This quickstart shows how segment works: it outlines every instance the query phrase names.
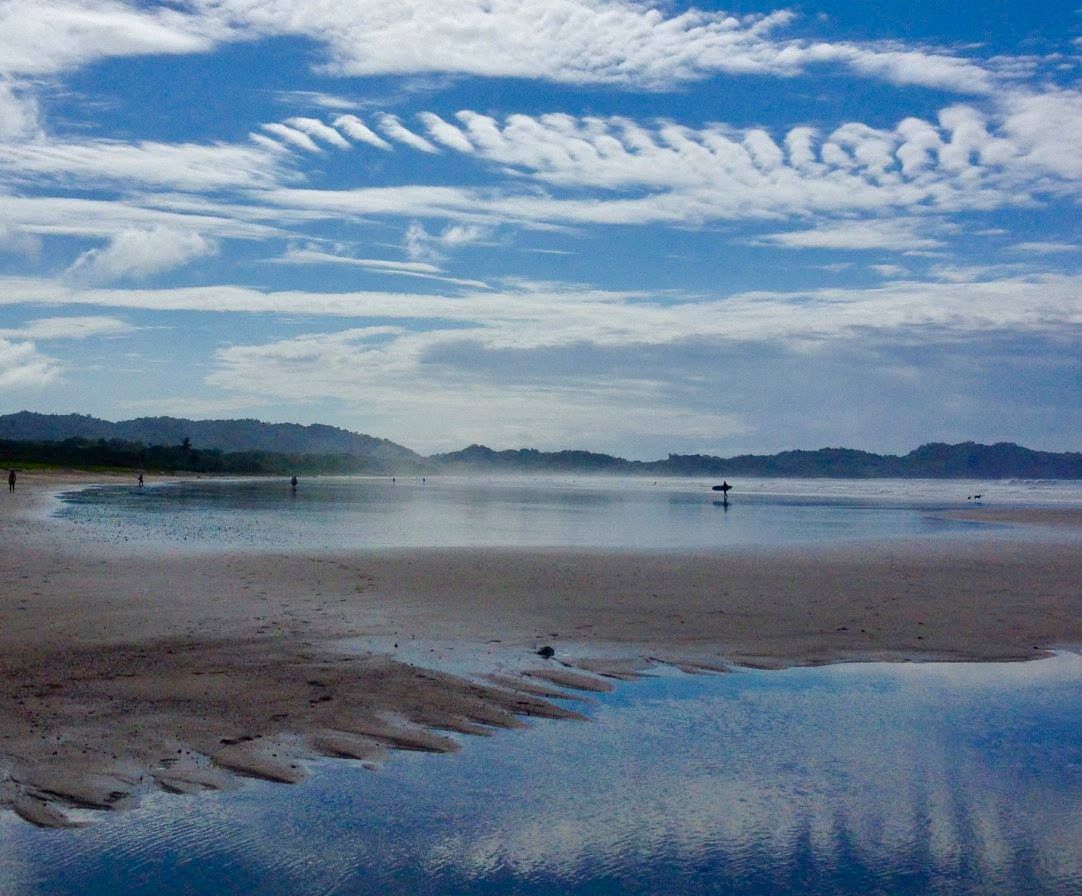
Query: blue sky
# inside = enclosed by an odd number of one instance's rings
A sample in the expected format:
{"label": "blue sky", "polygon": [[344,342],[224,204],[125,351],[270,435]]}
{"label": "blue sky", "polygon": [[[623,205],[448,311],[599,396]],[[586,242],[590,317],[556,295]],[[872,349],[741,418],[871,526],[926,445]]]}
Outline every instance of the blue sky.
{"label": "blue sky", "polygon": [[0,0],[0,411],[84,412],[111,418],[164,414],[333,423],[436,452],[478,441],[497,447],[581,447],[639,457],[843,446],[902,452],[926,440],[1011,440],[1055,451],[1080,448],[1079,328],[1082,316],[1078,205],[1082,172],[1081,10],[1069,4],[885,2],[647,4],[616,0],[323,0],[194,0],[161,4],[62,0]]}

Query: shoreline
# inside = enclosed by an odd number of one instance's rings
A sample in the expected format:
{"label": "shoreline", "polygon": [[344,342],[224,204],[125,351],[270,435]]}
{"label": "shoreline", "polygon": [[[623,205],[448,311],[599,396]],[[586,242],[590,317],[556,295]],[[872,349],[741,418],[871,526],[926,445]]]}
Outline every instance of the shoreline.
{"label": "shoreline", "polygon": [[[70,807],[123,808],[147,785],[179,791],[225,786],[234,773],[290,782],[302,775],[305,755],[332,755],[374,762],[388,749],[451,750],[458,746],[446,733],[474,734],[521,725],[521,717],[576,718],[573,708],[552,701],[570,688],[607,689],[613,681],[634,679],[653,661],[692,671],[719,671],[739,665],[761,668],[854,661],[1014,661],[1045,656],[1050,649],[1082,644],[1082,598],[1077,582],[1079,543],[1020,538],[992,543],[929,541],[720,554],[494,549],[375,550],[292,554],[251,551],[206,553],[88,544],[68,524],[44,514],[54,493],[122,477],[40,473],[24,477],[35,493],[0,505],[6,537],[0,602],[0,803],[36,824],[64,826]],[[546,644],[556,648],[556,660],[543,660],[534,652]],[[1028,513],[1011,524],[1041,522]]]}

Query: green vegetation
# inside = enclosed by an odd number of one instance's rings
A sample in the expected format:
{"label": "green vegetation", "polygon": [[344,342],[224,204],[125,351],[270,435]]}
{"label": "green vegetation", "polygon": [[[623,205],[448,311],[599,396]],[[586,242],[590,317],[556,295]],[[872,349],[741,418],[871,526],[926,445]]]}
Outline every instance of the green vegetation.
{"label": "green vegetation", "polygon": [[[132,444],[139,449],[152,446],[197,446],[202,455],[206,449],[216,449],[226,454],[247,455],[227,460],[231,469],[222,472],[241,472],[233,467],[268,466],[276,473],[282,457],[296,464],[301,456],[308,458],[306,470],[424,472],[429,468],[424,458],[410,450],[387,440],[323,425],[272,424],[254,420],[195,420],[167,417],[140,418],[116,423],[84,415],[51,415],[23,411],[0,416],[0,439],[21,442],[57,442],[78,438],[97,444],[101,441]],[[167,451],[170,468],[189,469],[186,465],[177,468],[170,447]],[[365,461],[346,461],[347,456]],[[192,459],[184,457],[185,465]]]}
{"label": "green vegetation", "polygon": [[261,451],[224,452],[216,449],[196,449],[186,437],[181,444],[173,446],[149,445],[119,440],[70,438],[60,441],[0,440],[0,467],[24,469],[62,468],[111,472],[145,470],[167,473],[180,472],[253,475],[338,474],[385,472],[369,458],[347,455],[316,455],[280,453]]}

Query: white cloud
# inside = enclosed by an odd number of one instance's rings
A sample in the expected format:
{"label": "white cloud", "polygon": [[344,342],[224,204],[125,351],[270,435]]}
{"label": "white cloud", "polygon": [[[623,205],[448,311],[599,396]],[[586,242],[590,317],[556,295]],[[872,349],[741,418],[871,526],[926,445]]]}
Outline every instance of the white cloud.
{"label": "white cloud", "polygon": [[[882,79],[894,84],[941,88],[970,93],[991,93],[998,78],[1018,77],[1018,61],[1003,57],[985,65],[935,49],[897,43],[862,43],[779,36],[798,19],[792,11],[742,16],[692,9],[673,14],[629,0],[466,0],[450,5],[440,0],[330,0],[316,5],[305,0],[195,0],[181,7],[145,7],[107,0],[7,0],[0,9],[0,74],[31,76],[53,74],[109,57],[204,53],[223,43],[280,35],[304,36],[325,49],[323,72],[343,76],[439,73],[531,78],[578,84],[598,83],[649,89],[670,89],[682,83],[718,74],[791,76],[821,65],[845,66],[858,75]],[[310,102],[329,108],[347,108],[349,100],[309,90]]]}
{"label": "white cloud", "polygon": [[718,73],[790,76],[817,65],[840,64],[861,75],[884,79],[895,84],[945,88],[966,92],[989,92],[993,77],[977,63],[935,50],[893,43],[866,44],[777,37],[798,18],[789,10],[742,16],[693,9],[675,14],[628,0],[466,0],[450,5],[440,0],[371,0],[363,4],[342,0],[314,4],[300,0],[195,0],[205,17],[244,35],[301,35],[323,44],[328,54],[322,71],[341,76],[429,73],[466,74],[485,77],[522,77],[581,84],[596,83],[661,90]]}
{"label": "white cloud", "polygon": [[1009,249],[1016,252],[1046,255],[1051,254],[1078,252],[1080,248],[1078,244],[1071,243],[1040,241],[1034,242],[1022,242],[1011,245]]}
{"label": "white cloud", "polygon": [[351,144],[346,140],[335,130],[317,119],[302,117],[295,117],[287,120],[286,125],[342,149],[349,149]]}
{"label": "white cloud", "polygon": [[938,264],[931,267],[928,273],[934,278],[952,283],[962,283],[969,284],[990,281],[1017,276],[1024,276],[1027,271],[1027,265],[1020,263],[978,264]]}
{"label": "white cloud", "polygon": [[282,257],[272,260],[277,263],[322,265],[327,264],[357,267],[378,273],[421,278],[444,282],[454,285],[475,288],[488,288],[488,284],[476,279],[462,279],[449,276],[439,267],[430,263],[414,261],[407,262],[370,258],[359,258],[326,252],[311,248],[291,248]]}
{"label": "white cloud", "polygon": [[446,226],[442,231],[436,234],[430,234],[419,221],[413,221],[407,229],[404,238],[404,247],[409,257],[416,260],[439,261],[444,256],[444,250],[452,250],[474,243],[488,235],[489,229],[481,226],[465,224],[455,224]]}
{"label": "white cloud", "polygon": [[929,226],[928,222],[899,219],[848,221],[826,224],[808,230],[767,234],[760,241],[789,248],[842,249],[866,250],[879,249],[898,251],[933,248],[943,245],[941,240],[924,235],[919,232]]}
{"label": "white cloud", "polygon": [[197,233],[158,227],[150,230],[129,230],[117,233],[106,247],[88,250],[79,257],[69,270],[70,275],[94,281],[109,281],[121,279],[141,279],[179,267],[196,259],[217,254],[218,244]]}
{"label": "white cloud", "polygon": [[132,4],[102,0],[6,0],[0,7],[0,74],[46,75],[77,67],[103,58],[145,55],[204,53],[228,35],[228,29],[211,17],[193,16],[169,7],[140,8]]}
{"label": "white cloud", "polygon": [[17,85],[6,79],[0,77],[0,141],[23,139],[39,136],[41,132],[40,113],[36,100],[27,91],[19,89]]}
{"label": "white cloud", "polygon": [[40,237],[25,232],[19,227],[0,220],[0,253],[7,253],[21,255],[32,258],[38,256],[40,249]]}
{"label": "white cloud", "polygon": [[1072,181],[1082,180],[1082,155],[1076,150],[1082,143],[1082,91],[1064,89],[1047,89],[1042,92],[1012,91],[1001,97],[1001,103],[1004,111],[1003,132],[1019,149],[1022,157],[1020,162]]}
{"label": "white cloud", "polygon": [[0,388],[10,389],[45,386],[57,379],[61,371],[61,366],[56,360],[40,354],[32,342],[24,341],[13,341],[0,337]]}
{"label": "white cloud", "polygon": [[[535,181],[482,190],[448,186],[410,186],[336,191],[278,190],[263,197],[269,203],[327,214],[398,215],[450,218],[481,227],[504,221],[527,225],[628,224],[698,224],[709,221],[798,216],[948,212],[986,210],[1033,200],[1040,195],[1078,191],[1078,185],[1052,178],[1033,164],[1034,152],[996,129],[993,119],[966,105],[945,108],[935,123],[907,117],[894,129],[873,128],[858,122],[844,123],[825,136],[802,125],[777,138],[761,128],[739,130],[720,124],[694,129],[666,121],[650,126],[625,118],[512,115],[503,120],[467,110],[458,113],[460,139],[445,133],[442,145]],[[936,239],[910,239],[910,248],[937,246]],[[553,198],[541,185],[565,188],[561,198]],[[442,119],[421,116],[438,132]],[[390,132],[401,125],[384,117]]]}
{"label": "white cloud", "polygon": [[[428,112],[419,116],[442,147],[519,175],[487,189],[416,185],[336,191],[288,189],[283,185],[301,176],[284,144],[311,154],[323,151],[316,140],[345,149],[348,138],[389,150],[391,145],[354,116],[339,116],[332,127],[314,118],[299,117],[262,126],[276,141],[256,132],[249,144],[131,144],[105,140],[64,143],[42,138],[0,143],[0,182],[38,184],[45,177],[65,187],[94,183],[209,192],[230,189],[253,190],[229,207],[206,205],[255,237],[251,222],[316,220],[321,217],[377,215],[442,219],[477,230],[506,222],[533,227],[603,224],[697,225],[718,220],[956,212],[991,209],[1079,189],[1052,169],[1068,165],[1051,146],[1053,128],[1073,106],[1067,92],[1058,91],[1050,104],[1028,94],[1003,102],[1033,119],[1030,135],[1020,137],[1020,112],[1003,119],[968,106],[947,107],[934,123],[908,117],[892,130],[847,121],[826,135],[801,125],[781,134],[714,124],[695,129],[664,121],[646,124],[625,118],[511,115],[502,120],[467,110],[458,114],[461,129]],[[392,139],[430,154],[437,148],[388,114],[379,123]],[[106,218],[135,214],[134,205],[162,205],[160,195],[120,200]],[[99,220],[75,215],[52,232],[92,232]],[[51,231],[16,216],[8,226],[27,233]],[[910,240],[909,249],[934,247],[939,242],[926,236]],[[775,243],[794,245],[810,237],[776,235]],[[204,230],[213,234],[230,225],[220,220]],[[430,236],[423,251],[439,252]],[[883,249],[901,243],[896,240],[873,244]],[[563,188],[559,199],[546,192],[551,187]],[[1060,117],[1041,117],[1047,106]],[[13,202],[0,193],[0,206]]]}
{"label": "white cloud", "polygon": [[439,151],[434,145],[419,135],[406,128],[395,115],[387,114],[381,114],[378,119],[381,130],[389,137],[410,146],[415,149],[428,153],[438,153]]}
{"label": "white cloud", "polygon": [[1032,273],[1014,269],[926,281],[909,281],[855,289],[834,288],[789,292],[747,292],[721,296],[661,295],[635,291],[620,292],[557,284],[529,283],[501,290],[480,290],[448,297],[429,293],[270,291],[226,285],[164,289],[82,287],[49,279],[0,277],[0,305],[28,304],[139,308],[153,310],[242,312],[317,315],[356,319],[377,318],[406,322],[447,320],[455,325],[450,337],[480,340],[488,347],[526,349],[586,343],[609,346],[670,343],[699,338],[744,342],[831,340],[862,332],[924,329],[953,332],[960,336],[994,332],[1063,336],[1082,324],[1082,276]]}
{"label": "white cloud", "polygon": [[440,245],[450,248],[457,247],[474,243],[486,237],[490,231],[481,227],[470,225],[450,225],[439,234],[438,239]]}
{"label": "white cloud", "polygon": [[392,150],[391,145],[372,130],[354,115],[341,115],[334,120],[334,125],[351,138],[383,150]]}
{"label": "white cloud", "polygon": [[[316,400],[333,396],[337,400],[363,400],[384,431],[414,442],[422,440],[434,448],[459,447],[467,432],[495,444],[536,444],[539,435],[547,444],[558,445],[600,428],[634,437],[663,431],[677,437],[709,439],[745,433],[748,427],[733,415],[709,414],[668,406],[664,387],[648,379],[585,383],[555,377],[539,389],[535,383],[499,381],[426,360],[425,353],[439,346],[446,334],[412,334],[394,327],[369,327],[324,334],[313,334],[260,346],[230,346],[217,352],[218,369],[206,379],[209,385],[266,399]],[[445,431],[433,444],[433,424]]]}
{"label": "white cloud", "polygon": [[408,227],[404,236],[404,247],[407,254],[413,260],[425,259],[435,260],[439,258],[439,253],[432,248],[431,241],[423,226],[418,221],[413,221]]}
{"label": "white cloud", "polygon": [[892,264],[874,264],[868,266],[870,270],[885,278],[895,278],[907,273],[907,269],[901,266]]}
{"label": "white cloud", "polygon": [[206,144],[145,142],[127,143],[114,140],[66,141],[42,139],[0,143],[0,182],[40,184],[47,179],[62,186],[84,188],[88,184],[119,184],[127,189],[135,185],[203,191],[271,186],[283,180],[282,160],[262,149],[244,144]]}
{"label": "white cloud", "polygon": [[323,151],[306,132],[278,122],[274,123],[265,123],[260,126],[284,142],[311,153],[318,153]]}
{"label": "white cloud", "polygon": [[966,93],[985,94],[993,89],[994,80],[990,73],[979,64],[957,57],[916,49],[893,49],[886,47],[848,45],[850,50],[848,60],[851,67],[858,73],[881,78],[896,85],[910,85],[934,88],[946,88]]}
{"label": "white cloud", "polygon": [[467,0],[451,5],[432,0],[413,0],[407,3],[386,0],[357,4],[343,0],[317,4],[284,1],[269,5],[253,0],[215,0],[201,5],[268,34],[301,34],[324,43],[330,56],[324,69],[341,76],[434,72],[536,78],[575,83],[609,83],[658,87],[699,77],[713,71],[790,73],[798,69],[806,53],[799,47],[774,46],[768,33],[792,19],[788,13],[742,18],[693,11],[671,17],[630,2],[577,0]]}
{"label": "white cloud", "polygon": [[131,332],[134,328],[126,322],[115,317],[101,316],[70,316],[33,319],[20,327],[9,329],[0,329],[0,337],[35,341],[83,339],[99,336],[116,335]]}
{"label": "white cloud", "polygon": [[[153,194],[142,199],[146,203],[161,207],[147,207],[134,201],[102,200],[47,196],[18,197],[0,193],[0,219],[8,222],[5,226],[18,246],[25,236],[36,237],[40,235],[62,235],[101,238],[111,238],[126,231],[162,228],[174,231],[186,231],[209,236],[254,239],[283,235],[280,230],[256,222],[260,219],[269,213],[255,208],[226,206],[205,202],[190,196],[177,197],[166,194]],[[273,214],[280,220],[285,213],[280,210]]]}
{"label": "white cloud", "polygon": [[473,146],[463,131],[447,122],[433,113],[425,112],[418,116],[433,138],[443,145],[460,152],[468,153],[473,151]]}
{"label": "white cloud", "polygon": [[[339,313],[400,322],[309,334],[262,344],[236,345],[221,349],[208,385],[265,400],[361,399],[380,430],[410,443],[438,447],[472,437],[509,445],[535,443],[542,432],[550,445],[581,440],[582,434],[604,430],[614,443],[638,440],[652,431],[705,444],[745,431],[741,417],[706,411],[695,400],[697,377],[683,380],[679,358],[706,345],[712,360],[739,351],[739,345],[826,356],[871,343],[927,342],[930,336],[955,341],[996,334],[1070,341],[1082,326],[1082,308],[1076,294],[1082,278],[1016,277],[970,283],[898,281],[861,289],[825,289],[796,293],[747,293],[719,298],[667,297],[534,285],[519,292],[476,293],[444,298],[366,294],[320,298],[309,296],[276,297],[309,312],[333,301]],[[662,357],[671,361],[655,367],[641,359]],[[423,320],[422,328],[405,324]]]}
{"label": "white cloud", "polygon": [[317,106],[321,108],[336,110],[347,110],[354,109],[358,106],[358,102],[344,97],[317,91],[297,90],[279,91],[276,95],[276,99],[281,103],[289,105],[306,106]]}
{"label": "white cloud", "polygon": [[318,332],[222,348],[207,383],[243,405],[363,400],[368,427],[411,444],[442,448],[471,437],[510,445],[537,443],[537,433],[547,433],[547,444],[582,443],[582,433],[605,433],[600,450],[647,439],[651,432],[698,445],[716,445],[722,434],[738,435],[747,424],[740,411],[702,401],[717,390],[702,385],[719,375],[718,358],[741,363],[746,377],[751,357],[790,355],[828,360],[874,345],[995,342],[1005,337],[1073,346],[1082,330],[1082,277],[1004,272],[999,276],[893,281],[857,289],[820,289],[795,292],[751,292],[717,296],[609,291],[555,284],[525,283],[500,290],[467,290],[451,296],[428,293],[263,291],[227,285],[165,289],[88,288],[47,280],[0,278],[0,303],[185,311],[323,316],[329,323]]}

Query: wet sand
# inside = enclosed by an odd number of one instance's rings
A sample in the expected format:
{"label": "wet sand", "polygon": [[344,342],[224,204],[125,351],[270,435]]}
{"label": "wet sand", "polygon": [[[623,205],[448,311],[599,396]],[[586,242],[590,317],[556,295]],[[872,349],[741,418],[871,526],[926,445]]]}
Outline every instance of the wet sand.
{"label": "wet sand", "polygon": [[996,507],[979,506],[945,514],[947,518],[989,523],[1051,526],[1059,528],[1082,528],[1082,509],[1072,508],[1020,507]]}
{"label": "wet sand", "polygon": [[[56,476],[27,476],[0,507],[4,538],[0,610],[0,801],[37,824],[70,824],[72,807],[124,808],[147,786],[179,791],[228,786],[238,774],[297,781],[314,753],[376,762],[386,749],[454,750],[449,733],[481,734],[531,716],[577,718],[571,704],[552,700],[562,689],[601,690],[659,660],[696,670],[879,659],[1021,660],[1082,641],[1082,593],[1078,581],[1080,539],[978,542],[908,541],[854,548],[685,555],[542,550],[408,550],[341,554],[190,553],[94,543],[65,523],[45,517],[44,495],[59,484]],[[545,643],[557,649],[551,661],[534,654]]]}

